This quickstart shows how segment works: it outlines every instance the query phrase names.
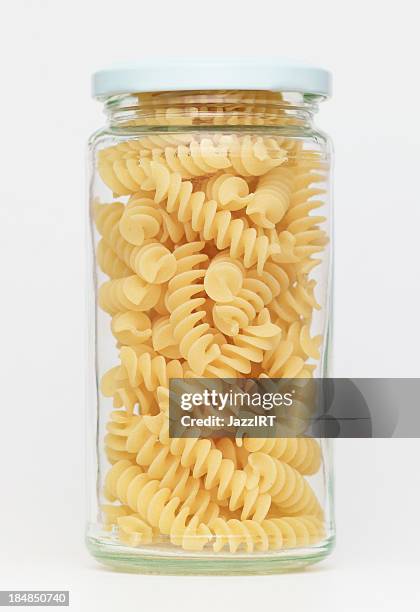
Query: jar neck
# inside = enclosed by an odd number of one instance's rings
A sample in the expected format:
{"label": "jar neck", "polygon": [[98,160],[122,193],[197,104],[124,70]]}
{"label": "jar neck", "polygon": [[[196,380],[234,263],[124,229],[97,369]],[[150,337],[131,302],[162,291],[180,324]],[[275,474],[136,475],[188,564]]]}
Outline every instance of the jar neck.
{"label": "jar neck", "polygon": [[323,96],[290,92],[255,91],[249,90],[218,90],[216,91],[188,91],[121,94],[106,98],[103,103],[110,127],[122,128],[143,127],[151,126],[158,127],[213,126],[269,126],[307,128],[312,126],[313,117]]}

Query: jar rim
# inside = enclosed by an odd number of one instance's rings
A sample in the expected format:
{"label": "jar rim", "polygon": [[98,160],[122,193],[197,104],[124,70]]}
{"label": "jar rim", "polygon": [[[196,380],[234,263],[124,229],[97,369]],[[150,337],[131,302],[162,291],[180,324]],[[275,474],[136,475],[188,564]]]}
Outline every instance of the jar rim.
{"label": "jar rim", "polygon": [[331,97],[332,77],[330,72],[323,68],[291,60],[277,59],[196,59],[190,60],[168,59],[166,60],[153,60],[96,71],[92,76],[92,97],[101,100],[120,94],[171,91],[254,90],[284,92],[288,91],[327,97]]}

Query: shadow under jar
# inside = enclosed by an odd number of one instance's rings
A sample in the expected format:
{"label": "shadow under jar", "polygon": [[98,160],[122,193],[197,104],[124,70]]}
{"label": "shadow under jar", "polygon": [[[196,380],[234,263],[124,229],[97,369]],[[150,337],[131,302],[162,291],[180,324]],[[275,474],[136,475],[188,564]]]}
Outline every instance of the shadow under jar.
{"label": "shadow under jar", "polygon": [[[328,376],[331,256],[330,141],[313,123],[314,112],[330,92],[329,73],[319,69],[283,64],[211,63],[144,65],[129,69],[99,72],[94,75],[94,97],[103,101],[108,123],[91,137],[89,145],[91,252],[89,368],[89,456],[90,504],[86,543],[93,556],[110,567],[147,573],[200,574],[270,574],[320,561],[330,552],[334,541],[331,447],[328,440],[305,437],[196,440],[171,438],[168,431],[169,381],[173,378],[317,378]],[[269,479],[261,465],[275,471]]]}

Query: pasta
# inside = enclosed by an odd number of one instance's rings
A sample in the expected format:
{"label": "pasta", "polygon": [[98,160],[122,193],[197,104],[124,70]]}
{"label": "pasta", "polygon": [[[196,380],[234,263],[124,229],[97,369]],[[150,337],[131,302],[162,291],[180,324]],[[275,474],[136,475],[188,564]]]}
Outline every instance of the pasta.
{"label": "pasta", "polygon": [[[313,323],[320,309],[314,272],[328,243],[324,216],[317,213],[324,204],[326,163],[317,151],[306,150],[297,140],[221,128],[217,130],[146,134],[97,151],[97,166],[102,181],[118,199],[105,204],[96,199],[92,206],[98,237],[96,254],[101,274],[97,303],[110,317],[110,328],[115,341],[117,362],[101,377],[100,392],[112,405],[104,439],[105,455],[109,464],[104,487],[105,502],[101,508],[103,527],[130,548],[160,543],[180,547],[188,551],[258,552],[309,546],[325,538],[324,512],[309,479],[321,469],[322,455],[320,444],[312,438],[171,438],[169,434],[169,384],[171,379],[206,378],[312,378],[323,357],[323,336],[313,333]],[[268,94],[259,92],[229,92],[229,105],[222,92],[220,111],[209,118],[209,125],[260,124],[254,113]],[[185,114],[175,106],[164,111],[154,107],[144,125],[172,124],[194,126],[198,107]],[[153,94],[143,94],[153,106],[160,99]],[[305,389],[296,400],[305,403]]]}
{"label": "pasta", "polygon": [[153,174],[153,162],[159,162],[155,167],[165,168],[169,174],[175,174],[184,180],[213,174],[222,170],[231,169],[241,176],[260,176],[284,163],[288,154],[275,140],[249,136],[223,135],[217,143],[206,137],[199,139],[191,138],[190,143],[151,149],[152,158],[149,158],[149,150],[116,146],[98,153],[98,170],[103,181],[117,195],[127,195],[143,189],[147,191],[157,178]]}
{"label": "pasta", "polygon": [[135,262],[135,268],[138,275],[150,284],[161,284],[166,282],[173,277],[177,269],[177,262],[173,254],[165,246],[158,242],[152,242],[142,246],[136,253]]}
{"label": "pasta", "polygon": [[267,140],[260,136],[248,136],[239,137],[235,135],[221,136],[220,143],[226,145],[228,150],[228,154],[235,172],[241,176],[260,176],[266,173],[273,168],[278,167],[286,161],[287,157],[287,152],[271,139]]}
{"label": "pasta", "polygon": [[248,462],[248,464],[253,472],[258,475],[258,485],[260,493],[267,493],[271,496],[272,502],[290,516],[297,514],[305,514],[318,516],[322,516],[322,511],[316,498],[308,484],[301,474],[287,463],[260,452],[261,453],[251,453]]}
{"label": "pasta", "polygon": [[305,320],[309,320],[314,309],[319,310],[320,307],[314,296],[315,283],[304,280],[284,292],[283,291],[279,298],[274,299],[270,304],[270,308],[274,314],[278,316],[281,320],[291,324],[296,321]]}
{"label": "pasta", "polygon": [[[259,483],[252,473],[239,469],[235,469],[236,462],[228,458],[224,458],[223,453],[219,448],[213,448],[209,440],[185,439],[174,439],[170,442],[166,423],[156,430],[155,422],[148,420],[140,423],[132,431],[127,442],[127,448],[132,452],[137,452],[137,465],[148,466],[148,474],[167,474],[163,482],[174,481],[172,486],[180,498],[179,488],[183,484],[178,472],[178,478],[173,478],[173,474],[167,476],[171,469],[187,468],[186,474],[191,474],[189,480],[195,480],[198,484],[202,478],[202,492],[215,490],[215,498],[218,502],[227,501],[231,510],[242,508],[242,518],[246,519],[252,513],[255,520],[262,520],[266,515],[270,507],[271,499],[269,495],[260,492],[257,486],[247,488],[255,482]],[[197,490],[191,495],[197,504]],[[152,445],[156,454],[149,452]],[[158,420],[161,425],[162,421],[158,414]],[[210,501],[210,496],[205,499]],[[190,506],[194,507],[191,501]]]}
{"label": "pasta", "polygon": [[123,346],[120,351],[121,367],[121,378],[127,378],[131,386],[135,388],[143,384],[148,391],[155,391],[159,386],[168,387],[170,378],[183,378],[183,368],[181,362],[177,360],[166,361],[162,355],[152,356],[149,352],[133,347]]}
{"label": "pasta", "polygon": [[275,168],[262,176],[258,182],[255,191],[255,197],[247,207],[246,212],[257,225],[268,228],[275,228],[276,224],[279,223],[289,208],[292,189],[293,174],[290,169],[282,168]]}
{"label": "pasta", "polygon": [[[171,540],[179,537],[183,541],[189,526],[185,525],[186,518],[192,515],[190,522],[195,519],[194,526],[191,536],[195,546],[204,545],[210,538],[210,532],[204,521],[213,522],[215,519],[214,510],[216,506],[211,506],[211,502],[205,508],[199,507],[197,513],[181,503],[181,499],[175,496],[169,488],[163,488],[158,480],[151,479],[149,475],[142,472],[140,467],[122,459],[112,467],[107,476],[105,486],[106,495],[110,501],[119,498],[140,517],[140,523],[134,523],[143,529],[149,525],[150,531],[146,534],[150,537],[152,533],[151,527],[158,527],[162,534],[171,536]],[[117,519],[118,524],[128,520],[124,517]],[[195,534],[202,537],[195,538]],[[181,529],[178,521],[181,520]],[[185,548],[189,549],[187,543]]]}
{"label": "pasta", "polygon": [[120,517],[130,515],[130,509],[126,506],[121,505],[105,504],[101,504],[101,511],[103,516],[104,528],[107,530],[111,530],[117,526],[117,522]]}
{"label": "pasta", "polygon": [[112,317],[111,328],[113,334],[120,345],[132,346],[146,343],[152,335],[151,322],[149,317],[143,312],[128,311],[126,312],[119,312]]}
{"label": "pasta", "polygon": [[269,376],[274,377],[290,378],[303,377],[309,378],[310,374],[306,362],[309,357],[316,359],[320,359],[319,346],[322,340],[321,336],[310,338],[308,325],[302,325],[299,321],[295,321],[290,325],[286,334],[283,334],[284,339],[280,340],[276,347],[266,352],[264,356],[263,365]]}
{"label": "pasta", "polygon": [[188,361],[190,368],[194,370],[198,376],[202,374],[208,364],[218,357],[220,350],[214,339],[213,334],[209,332],[209,323],[200,323],[205,315],[205,311],[196,310],[204,302],[204,298],[193,298],[203,291],[203,285],[200,281],[205,275],[205,271],[199,269],[179,273],[174,277],[168,285],[167,299],[166,303],[170,314],[170,321],[173,331],[173,335],[179,346],[182,357]]}
{"label": "pasta", "polygon": [[184,237],[186,229],[175,217],[156,205],[155,201],[145,197],[141,197],[140,194],[134,194],[128,203],[119,222],[119,231],[126,241],[133,245],[140,246],[149,238],[159,237],[161,242],[164,243],[169,239],[176,244]]}
{"label": "pasta", "polygon": [[[202,92],[194,97],[183,92],[178,95],[171,91],[169,105],[167,98],[168,92],[157,92],[136,94],[138,105],[147,105],[148,114],[127,118],[123,125],[130,126],[192,126],[197,125],[220,126],[294,126],[302,124],[302,119],[290,114],[279,105],[282,96],[278,92],[258,91],[218,91],[212,93],[212,98],[217,97],[217,106],[203,100]],[[114,147],[109,147],[111,157],[114,149],[127,152],[136,150],[141,151],[143,155],[156,149],[168,146],[188,145],[197,133],[188,131],[184,133],[152,133],[134,140],[127,140]],[[281,145],[285,150],[298,154],[301,145],[298,140],[277,135],[270,138]]]}
{"label": "pasta", "polygon": [[312,438],[274,438],[270,439],[260,438],[244,438],[244,447],[249,453],[262,452],[281,460],[287,463],[298,471],[303,475],[315,474],[319,470],[321,462],[321,452],[318,442]]}
{"label": "pasta", "polygon": [[238,293],[242,287],[243,281],[243,272],[241,266],[238,265],[236,261],[228,257],[215,258],[210,264],[206,272],[204,280],[204,288],[208,296],[216,302],[230,302]]}
{"label": "pasta", "polygon": [[117,522],[119,529],[120,540],[125,543],[131,546],[138,546],[144,544],[151,544],[153,541],[153,531],[150,525],[149,525],[143,520],[141,518],[139,514],[133,514],[126,516],[121,516],[117,518]]}
{"label": "pasta", "polygon": [[131,416],[138,404],[142,407],[142,414],[147,414],[152,413],[155,409],[157,396],[156,398],[144,388],[132,388],[127,379],[121,379],[121,366],[116,366],[107,371],[101,379],[100,390],[104,397],[108,397],[113,399],[113,405],[116,409],[124,407]]}
{"label": "pasta", "polygon": [[170,317],[168,316],[157,317],[153,323],[152,338],[153,347],[156,352],[165,357],[172,359],[180,359],[182,356],[179,346],[174,336]]}
{"label": "pasta", "polygon": [[324,535],[324,529],[322,521],[314,516],[303,516],[296,517],[286,517],[265,520],[260,523],[254,520],[240,521],[236,519],[226,520],[219,518],[212,522],[211,528],[215,541],[213,545],[214,552],[219,552],[226,546],[232,554],[242,548],[247,552],[251,552],[255,550],[266,551],[271,549],[278,550],[282,548],[293,548],[299,546],[307,546],[321,540]]}
{"label": "pasta", "polygon": [[128,436],[136,421],[139,417],[129,415],[125,410],[116,410],[112,412],[110,420],[107,424],[107,432],[104,439],[105,445],[105,452],[110,463],[113,464],[120,460],[125,459],[132,461],[135,461],[135,455],[128,452],[126,448]]}
{"label": "pasta", "polygon": [[249,185],[245,179],[229,173],[223,173],[214,176],[206,181],[202,187],[205,191],[207,199],[216,201],[221,209],[233,211],[237,211],[242,209],[248,205],[254,199],[255,195],[249,192]]}
{"label": "pasta", "polygon": [[100,269],[111,279],[123,278],[130,274],[130,270],[126,265],[110,247],[106,243],[103,239],[98,243],[97,252],[97,258]]}
{"label": "pasta", "polygon": [[99,304],[102,309],[112,315],[120,312],[135,311],[148,311],[156,305],[160,296],[160,285],[149,284],[136,275],[132,275],[124,278],[109,281],[103,284],[100,289],[99,296]]}

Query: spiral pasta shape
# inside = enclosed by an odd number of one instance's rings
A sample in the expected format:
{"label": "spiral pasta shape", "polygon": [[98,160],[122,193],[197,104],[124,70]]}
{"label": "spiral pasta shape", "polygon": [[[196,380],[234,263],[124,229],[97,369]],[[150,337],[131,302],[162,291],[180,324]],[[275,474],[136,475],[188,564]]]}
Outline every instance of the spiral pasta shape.
{"label": "spiral pasta shape", "polygon": [[136,458],[133,453],[128,453],[126,449],[127,438],[131,430],[135,425],[137,417],[124,410],[115,410],[111,413],[111,417],[107,424],[106,428],[107,432],[104,439],[106,456],[111,464],[113,464],[122,459],[126,459],[132,461]]}
{"label": "spiral pasta shape", "polygon": [[265,141],[263,137],[257,136],[256,137],[248,136],[239,137],[234,135],[220,137],[220,145],[227,147],[228,155],[233,168],[240,176],[260,176],[266,173],[272,169],[281,165],[287,160],[287,154],[285,150],[277,145],[274,140]]}
{"label": "spiral pasta shape", "polygon": [[213,306],[212,315],[214,323],[217,329],[224,334],[231,337],[235,336],[253,320],[257,314],[255,309],[251,304],[241,297],[237,297],[229,303],[223,304],[216,304]]}
{"label": "spiral pasta shape", "polygon": [[146,239],[156,237],[159,233],[163,221],[161,210],[156,205],[154,201],[148,198],[139,198],[130,201],[124,209],[124,211],[119,220],[118,224],[119,230],[124,239],[132,245],[141,246]]}
{"label": "spiral pasta shape", "polygon": [[[96,223],[105,243],[111,248],[119,259],[130,269],[147,282],[160,284],[167,281],[176,270],[176,264],[174,256],[165,246],[148,235],[141,245],[135,246],[126,240],[120,230],[120,224],[124,217],[123,213],[124,207],[118,203],[101,205],[97,203],[95,207]],[[126,234],[129,231],[125,228]]]}
{"label": "spiral pasta shape", "polygon": [[108,245],[120,259],[125,263],[132,252],[132,246],[122,237],[119,227],[119,223],[124,211],[124,205],[119,202],[115,202],[108,204],[101,204],[95,201],[93,207],[93,212],[96,226],[100,234],[103,238],[104,243]]}
{"label": "spiral pasta shape", "polygon": [[269,311],[263,308],[253,324],[243,328],[240,333],[233,337],[233,343],[241,349],[241,354],[250,361],[259,362],[263,362],[264,352],[272,350],[278,343],[281,333],[281,329],[276,325],[271,322]]}
{"label": "spiral pasta shape", "polygon": [[310,329],[308,324],[304,324],[301,322],[294,322],[289,327],[286,339],[293,344],[293,354],[305,360],[305,361],[309,358],[316,360],[320,359],[320,353],[319,348],[322,342],[322,336],[320,335],[313,337],[310,336]]}
{"label": "spiral pasta shape", "polygon": [[[266,139],[260,137],[225,135],[218,139],[204,137],[199,140],[193,137],[188,144],[181,144],[175,147],[167,146],[161,149],[155,148],[151,149],[152,158],[167,168],[170,172],[178,173],[184,180],[213,174],[231,168],[241,176],[260,176],[285,162],[287,158],[287,151],[278,144],[275,139]],[[147,190],[148,166],[150,150],[146,149],[122,148],[118,146],[98,153],[98,169],[103,182],[117,195],[127,195],[135,192],[142,188]]]}
{"label": "spiral pasta shape", "polygon": [[321,540],[324,536],[325,532],[322,521],[315,516],[308,516],[273,518],[264,520],[260,523],[253,520],[242,521],[235,519],[225,520],[221,518],[215,519],[211,525],[211,531],[214,536],[213,550],[218,553],[227,546],[231,554],[241,549],[251,554],[254,550],[263,551],[308,546]]}
{"label": "spiral pasta shape", "polygon": [[293,182],[293,174],[290,169],[280,167],[272,169],[261,177],[258,182],[253,199],[247,206],[246,212],[255,224],[264,228],[274,229],[276,225],[282,220],[289,208]]}
{"label": "spiral pasta shape", "polygon": [[319,359],[320,355],[319,351],[319,347],[322,340],[321,336],[311,337],[308,325],[302,325],[298,320],[290,326],[286,336],[282,338],[275,348],[270,350],[265,353],[263,361],[263,366],[270,377],[276,378],[280,377],[287,378],[309,378],[312,376],[310,367],[306,362],[308,358]]}
{"label": "spiral pasta shape", "polygon": [[178,243],[185,236],[185,228],[175,217],[156,204],[154,200],[134,194],[125,208],[124,212],[119,221],[119,229],[121,234],[127,242],[133,245],[140,246],[148,239],[158,237],[163,244],[169,239],[174,243]]}
{"label": "spiral pasta shape", "polygon": [[194,139],[187,145],[180,145],[175,148],[167,146],[157,158],[160,162],[164,162],[170,171],[180,173],[182,178],[192,178],[215,173],[221,170],[228,168],[232,165],[227,153],[227,148],[223,143],[215,144],[213,140],[209,138],[204,137],[200,140]]}
{"label": "spiral pasta shape", "polygon": [[280,508],[282,512],[290,516],[301,514],[308,514],[322,517],[323,513],[320,504],[307,481],[304,478],[301,473],[292,467],[287,463],[264,453],[256,452],[249,455],[248,464],[253,472],[259,475],[258,486],[260,493],[265,493],[270,495],[273,503]]}
{"label": "spiral pasta shape", "polygon": [[[273,261],[280,264],[295,264],[299,263],[300,258],[297,252],[296,239],[294,235],[287,231],[278,231],[277,229],[265,230],[259,227],[259,235],[268,239],[272,254]],[[301,257],[303,260],[303,255]]]}
{"label": "spiral pasta shape", "polygon": [[301,268],[305,265],[304,272],[309,273],[312,268],[311,256],[322,251],[328,243],[328,238],[325,231],[319,227],[327,220],[324,216],[310,214],[324,204],[322,200],[313,198],[324,194],[326,189],[315,187],[314,184],[324,181],[326,176],[319,172],[315,174],[306,170],[295,176],[295,183],[296,189],[290,198],[290,205],[278,228],[280,232],[287,231],[294,236],[296,245],[295,252],[299,259]]}
{"label": "spiral pasta shape", "polygon": [[[255,228],[249,227],[245,219],[233,219],[230,210],[218,210],[218,203],[213,200],[207,201],[204,192],[193,192],[193,185],[189,182],[183,182],[180,175],[175,173],[171,174],[165,167],[157,162],[151,162],[150,166],[152,178],[152,189],[156,189],[155,201],[160,202],[166,198],[166,207],[168,211],[176,213],[178,220],[184,224],[191,225],[193,232],[199,232],[204,241],[213,240],[220,251],[229,248],[231,257],[241,259],[247,269],[257,263],[257,270],[261,272],[267,259],[274,254],[283,261],[286,256],[290,259],[290,241],[285,247],[285,239],[281,238],[272,239],[265,235],[259,235]],[[128,257],[123,251],[123,258]],[[133,257],[130,251],[129,258]],[[281,254],[287,250],[286,255]]]}
{"label": "spiral pasta shape", "polygon": [[151,155],[153,151],[159,149],[163,150],[168,146],[188,145],[192,139],[192,135],[188,133],[163,133],[159,134],[151,134],[147,136],[143,136],[135,140],[120,144],[125,146],[125,151],[136,151],[138,156],[144,156]]}
{"label": "spiral pasta shape", "polygon": [[[115,408],[120,408],[125,407],[128,413],[132,415],[136,407],[140,405],[142,414],[156,413],[156,404],[159,404],[159,400],[144,387],[132,387],[127,378],[124,378],[124,372],[121,371],[121,366],[116,366],[107,371],[103,376],[101,380],[100,388],[102,395],[113,399],[113,404]],[[150,347],[144,347],[145,350]]]}
{"label": "spiral pasta shape", "polygon": [[[243,337],[238,339],[240,345],[246,342],[243,335],[250,335],[250,331],[245,329],[263,312],[269,313],[264,307],[272,301],[275,292],[280,290],[276,283],[275,279],[268,277],[263,274],[261,278],[247,278],[244,280],[243,287],[232,301],[225,303],[216,303],[213,308],[212,315],[215,326],[225,335],[231,337],[237,337],[241,332]],[[277,328],[271,327],[273,339],[281,333],[281,328]],[[260,348],[264,349],[269,343],[272,349],[275,342],[266,343]],[[268,315],[264,314],[268,322],[271,323]],[[275,282],[269,286],[270,280]]]}
{"label": "spiral pasta shape", "polygon": [[[160,437],[151,431],[143,416],[135,425],[127,438],[126,446],[127,452],[132,453],[136,455],[136,463],[140,466],[145,467],[150,466],[162,450],[164,447]],[[158,414],[154,416],[160,417],[162,415]]]}
{"label": "spiral pasta shape", "polygon": [[109,314],[114,315],[120,312],[133,311],[146,312],[155,306],[159,299],[161,290],[160,285],[153,285],[146,282],[136,275],[131,276],[105,282],[100,288],[98,298],[100,307]]}
{"label": "spiral pasta shape", "polygon": [[118,279],[130,275],[131,271],[128,267],[106,243],[103,239],[98,243],[97,252],[97,261],[102,271],[111,279]]}
{"label": "spiral pasta shape", "polygon": [[292,323],[299,320],[310,320],[313,310],[319,310],[320,306],[317,301],[314,294],[315,284],[313,281],[307,281],[302,279],[299,283],[285,291],[278,297],[274,299],[270,305],[270,310],[282,320],[288,323]]}
{"label": "spiral pasta shape", "polygon": [[103,521],[104,529],[108,531],[113,529],[117,524],[118,518],[129,515],[131,511],[127,506],[110,504],[103,504],[100,506]]}
{"label": "spiral pasta shape", "polygon": [[213,200],[217,202],[219,208],[224,210],[237,211],[249,206],[256,196],[252,193],[250,193],[249,186],[245,179],[227,172],[217,175],[215,175],[205,181],[201,186],[205,193],[208,200]]}
{"label": "spiral pasta shape", "polygon": [[245,286],[259,295],[264,302],[264,306],[268,306],[279,294],[286,291],[290,284],[290,280],[288,274],[282,266],[273,262],[267,262],[263,272],[260,274],[256,271],[252,269],[247,272]]}
{"label": "spiral pasta shape", "polygon": [[[122,460],[113,465],[105,478],[105,495],[111,501],[118,499],[137,513],[142,520],[152,527],[158,527],[161,534],[184,538],[187,518],[193,513],[190,508],[182,504],[180,498],[173,495],[172,491],[165,487],[161,487],[160,481],[151,479],[149,475],[142,472],[140,467],[129,462]],[[204,533],[211,534],[205,524],[206,517],[204,512],[202,517],[199,513],[194,514],[191,520],[200,521],[197,525],[193,523],[199,536]],[[214,508],[208,520],[215,521]],[[209,538],[203,538],[202,547],[206,544]],[[181,524],[176,520],[181,514]],[[121,524],[124,519],[118,519],[118,523]]]}
{"label": "spiral pasta shape", "polygon": [[279,265],[269,262],[260,274],[255,270],[247,271],[242,287],[233,300],[225,303],[216,303],[213,308],[213,318],[215,326],[224,334],[228,336],[236,336],[242,328],[247,327],[268,304],[269,306],[276,296],[290,284],[287,275]]}
{"label": "spiral pasta shape", "polygon": [[[176,172],[183,178],[191,178],[217,172],[222,169],[231,167],[231,163],[226,154],[226,147],[222,145],[215,145],[210,139],[204,138],[199,142],[193,138],[188,145],[181,144],[176,147],[168,146],[161,150],[156,148],[152,150],[153,159],[158,161],[171,172]],[[132,149],[128,151],[117,147],[112,150],[98,153],[98,169],[103,182],[117,195],[126,195],[137,192],[141,189],[148,190],[149,166],[150,161],[147,149],[145,151]]]}
{"label": "spiral pasta shape", "polygon": [[97,155],[98,161],[98,172],[104,184],[108,186],[115,195],[120,196],[134,193],[140,189],[140,185],[145,180],[145,175],[139,164],[142,157],[142,149],[128,148],[122,144],[99,151]]}
{"label": "spiral pasta shape", "polygon": [[177,273],[180,274],[194,269],[198,265],[203,265],[207,263],[210,257],[205,253],[203,253],[204,242],[200,241],[194,241],[178,246],[174,251],[174,256],[177,261]]}
{"label": "spiral pasta shape", "polygon": [[112,317],[111,328],[113,334],[120,345],[125,345],[130,346],[147,344],[152,335],[152,325],[149,317],[144,312],[134,311],[129,311],[125,312],[119,312]]}
{"label": "spiral pasta shape", "polygon": [[[260,492],[258,487],[252,486],[254,482],[258,482],[253,473],[249,473],[242,469],[237,469],[238,459],[225,458],[223,452],[226,448],[226,444],[218,448],[210,440],[202,439],[169,438],[168,422],[160,415],[149,418],[145,417],[144,422],[133,431],[127,447],[130,451],[143,450],[151,433],[153,433],[153,441],[158,459],[157,463],[161,466],[167,462],[167,469],[171,465],[177,469],[181,467],[191,470],[192,478],[197,479],[205,476],[203,486],[208,491],[214,491],[214,498],[218,503],[227,502],[230,510],[234,511],[241,508],[241,515],[244,520],[252,514],[255,520],[262,520],[266,515],[270,507],[271,499],[269,495]],[[140,463],[148,463],[149,457],[146,451],[144,459],[140,457]],[[178,459],[176,462],[170,455]]]}
{"label": "spiral pasta shape", "polygon": [[293,355],[293,344],[286,340],[281,340],[276,348],[265,355],[263,361],[263,368],[267,371],[269,376],[279,378],[302,378],[311,377],[311,371],[302,358],[296,355]]}
{"label": "spiral pasta shape", "polygon": [[[225,319],[215,307],[214,314],[216,325],[223,327],[230,324],[229,335],[233,335],[233,343],[220,343],[220,355],[206,367],[205,374],[208,376],[224,378],[235,377],[241,374],[249,374],[252,369],[252,362],[259,363],[263,361],[264,352],[273,349],[277,344],[282,330],[278,326],[271,323],[268,309],[263,309],[256,318],[253,325],[248,325],[239,330],[239,324],[238,315],[242,312],[237,308],[233,308],[228,318],[224,310]],[[236,324],[239,332],[235,334],[233,328]]]}
{"label": "spiral pasta shape", "polygon": [[207,490],[215,489],[216,497],[219,502],[227,500],[231,511],[241,508],[241,515],[243,520],[252,514],[254,519],[260,521],[265,517],[270,507],[271,499],[270,494],[260,494],[258,487],[249,488],[251,479],[245,470],[235,469],[235,463],[229,459],[224,459],[221,451],[210,444],[208,440],[186,439],[174,439],[170,444],[170,453],[181,457],[181,464],[192,469],[192,473],[195,478],[205,475],[204,486]]}
{"label": "spiral pasta shape", "polygon": [[172,496],[178,498],[182,503],[182,507],[188,507],[191,513],[200,516],[207,522],[209,522],[218,516],[218,505],[214,503],[211,494],[201,487],[201,481],[192,476],[189,469],[182,466],[180,462],[180,458],[170,455],[168,447],[163,447],[158,453],[150,465],[143,468],[145,473],[153,480],[158,480],[160,484],[160,488],[167,488],[171,490]]}
{"label": "spiral pasta shape", "polygon": [[152,527],[143,520],[139,514],[135,513],[136,514],[124,515],[117,518],[117,522],[119,529],[119,537],[122,542],[134,547],[144,545],[152,544],[154,540]]}
{"label": "spiral pasta shape", "polygon": [[154,391],[159,387],[169,387],[169,378],[183,378],[183,366],[179,360],[175,360],[167,361],[162,355],[152,356],[149,352],[143,351],[141,346],[140,350],[135,347],[123,346],[120,351],[121,367],[121,377],[129,380],[131,387],[135,388],[144,385],[147,390]]}
{"label": "spiral pasta shape", "polygon": [[247,464],[249,454],[247,450],[244,446],[238,447],[235,443],[231,438],[224,437],[215,440],[215,447],[221,451],[224,459],[230,459],[234,463],[235,469],[243,469]]}
{"label": "spiral pasta shape", "polygon": [[185,550],[189,550],[193,551],[202,550],[207,543],[211,540],[211,531],[205,522],[200,522],[200,517],[196,515],[191,518],[187,524],[188,512],[188,508],[183,508],[176,517],[170,527],[169,534],[171,543],[180,546]]}
{"label": "spiral pasta shape", "polygon": [[203,204],[206,199],[206,194],[202,191],[194,191],[194,186],[192,182],[182,180],[182,174],[178,172],[173,172],[165,165],[156,160],[148,163],[147,170],[149,177],[147,182],[143,182],[143,188],[147,191],[155,191],[154,200],[157,204],[165,201],[165,207],[168,213],[176,213],[180,221],[184,220],[179,216],[179,212],[192,207],[197,204]]}
{"label": "spiral pasta shape", "polygon": [[158,242],[151,242],[141,247],[136,254],[135,263],[137,273],[142,279],[151,284],[161,284],[166,282],[173,277],[177,269],[177,262],[173,254],[165,246]]}
{"label": "spiral pasta shape", "polygon": [[224,257],[214,258],[207,269],[204,279],[204,288],[208,296],[216,302],[229,302],[238,294],[242,287],[244,278],[243,269],[237,262],[229,257],[223,256]]}
{"label": "spiral pasta shape", "polygon": [[303,475],[311,475],[317,473],[321,464],[321,450],[318,442],[312,438],[249,438],[245,437],[243,443],[246,450],[250,453],[260,452],[269,455],[286,463],[298,471]]}
{"label": "spiral pasta shape", "polygon": [[266,262],[270,257],[281,253],[281,248],[277,243],[271,242],[267,236],[258,234],[256,229],[249,226],[245,218],[234,219],[230,211],[218,210],[216,201],[203,202],[201,198],[189,203],[185,210],[179,208],[178,217],[181,221],[190,222],[193,230],[199,232],[202,239],[206,241],[213,240],[218,250],[229,249],[230,258],[241,260],[247,269],[255,265],[259,274],[263,270]]}
{"label": "spiral pasta shape", "polygon": [[166,303],[170,314],[170,320],[173,330],[173,336],[178,343],[181,354],[188,362],[191,368],[199,375],[203,373],[207,365],[220,354],[220,349],[214,341],[213,334],[208,333],[210,327],[208,323],[200,323],[206,315],[205,311],[197,310],[204,302],[204,298],[193,297],[202,293],[205,285],[201,282],[205,275],[205,271],[199,269],[178,273],[169,283]]}
{"label": "spiral pasta shape", "polygon": [[153,322],[152,335],[152,341],[154,350],[165,358],[176,359],[182,358],[182,355],[180,351],[179,346],[173,334],[173,327],[169,316],[163,316],[158,318]]}

